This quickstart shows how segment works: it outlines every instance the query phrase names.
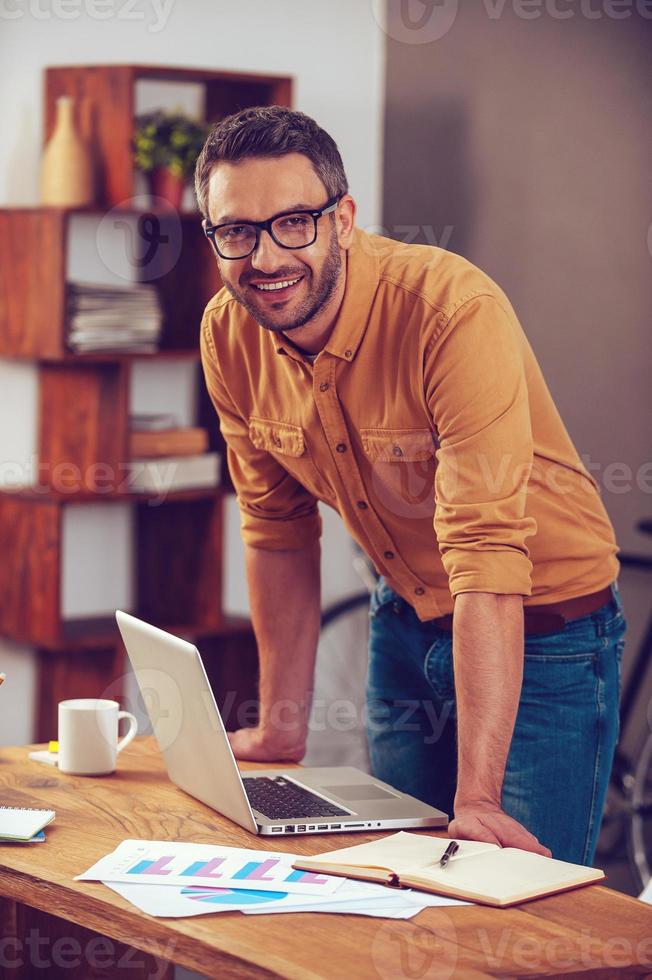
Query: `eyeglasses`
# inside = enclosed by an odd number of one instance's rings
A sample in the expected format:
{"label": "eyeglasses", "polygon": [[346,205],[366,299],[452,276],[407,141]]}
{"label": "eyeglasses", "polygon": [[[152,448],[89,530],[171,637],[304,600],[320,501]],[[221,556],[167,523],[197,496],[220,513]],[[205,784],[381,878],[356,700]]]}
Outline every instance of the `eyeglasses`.
{"label": "eyeglasses", "polygon": [[206,236],[219,256],[224,259],[233,260],[245,258],[254,252],[258,245],[261,233],[264,229],[278,246],[288,249],[300,249],[313,245],[317,236],[317,222],[320,217],[335,210],[340,199],[339,195],[330,199],[322,209],[284,212],[275,215],[266,221],[230,223],[211,225],[206,218],[202,224]]}

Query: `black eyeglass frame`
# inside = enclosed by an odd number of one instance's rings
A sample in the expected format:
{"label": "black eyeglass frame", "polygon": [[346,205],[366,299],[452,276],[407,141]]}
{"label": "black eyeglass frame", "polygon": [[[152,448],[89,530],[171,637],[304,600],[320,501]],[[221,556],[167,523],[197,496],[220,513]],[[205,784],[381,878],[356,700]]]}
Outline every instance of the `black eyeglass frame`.
{"label": "black eyeglass frame", "polygon": [[[257,222],[253,221],[227,222],[216,225],[209,224],[207,218],[203,219],[202,224],[205,236],[211,243],[214,250],[220,258],[237,261],[246,258],[254,252],[258,246],[262,230],[267,232],[275,243],[284,249],[293,250],[298,250],[309,247],[317,240],[317,222],[320,217],[335,210],[340,200],[342,195],[337,195],[328,200],[323,208],[315,210],[291,210],[279,212],[265,221]],[[290,215],[310,215],[313,219],[314,234],[312,240],[303,245],[293,246],[286,245],[277,239],[272,228],[273,223],[279,219]],[[238,224],[246,225],[255,229],[256,237],[252,248],[245,254],[237,257],[224,255],[220,250],[215,239],[215,233],[221,228]]]}

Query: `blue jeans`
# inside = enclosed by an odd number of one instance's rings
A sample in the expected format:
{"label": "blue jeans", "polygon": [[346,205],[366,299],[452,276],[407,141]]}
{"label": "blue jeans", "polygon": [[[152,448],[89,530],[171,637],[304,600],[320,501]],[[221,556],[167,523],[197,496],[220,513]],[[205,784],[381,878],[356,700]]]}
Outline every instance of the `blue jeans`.
{"label": "blue jeans", "polygon": [[[626,625],[616,583],[612,584],[612,601],[592,614],[567,622],[563,630],[552,634],[526,636],[523,686],[503,784],[502,807],[530,831],[560,859],[589,866],[593,861],[619,727],[620,668]],[[456,756],[456,717],[451,634],[426,621],[421,623],[411,605],[395,593],[381,577],[370,601],[370,652],[367,691],[367,728],[373,772],[380,778],[452,816],[457,777]]]}

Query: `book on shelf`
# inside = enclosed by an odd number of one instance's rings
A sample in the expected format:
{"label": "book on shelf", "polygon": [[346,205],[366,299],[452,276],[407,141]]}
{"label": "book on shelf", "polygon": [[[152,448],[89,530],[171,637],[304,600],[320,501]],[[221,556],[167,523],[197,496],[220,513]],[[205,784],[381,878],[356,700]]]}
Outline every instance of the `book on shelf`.
{"label": "book on shelf", "polygon": [[129,415],[129,427],[131,432],[140,432],[159,431],[167,429],[171,429],[179,427],[178,417],[171,413],[134,413]]}
{"label": "book on shelf", "polygon": [[175,491],[218,487],[220,478],[220,454],[215,451],[192,456],[171,456],[156,458],[133,459],[130,463],[128,483],[130,490],[151,493],[163,494]]}
{"label": "book on shelf", "polygon": [[154,353],[158,348],[163,320],[163,313],[156,288],[149,284],[136,284],[128,286],[115,286],[69,281],[66,285],[66,315],[68,348],[79,353],[113,351],[143,353]]}
{"label": "book on shelf", "polygon": [[446,838],[400,832],[377,841],[335,850],[296,860],[293,864],[294,869],[344,876],[396,887],[406,887],[496,907],[504,907],[600,881],[606,877],[601,870],[562,861],[531,852],[484,842],[460,840],[458,851],[443,868],[439,863],[450,841]]}
{"label": "book on shelf", "polygon": [[147,431],[131,431],[129,435],[129,453],[131,458],[151,458],[167,456],[182,456],[201,455],[208,451],[208,431],[198,427],[186,427]]}

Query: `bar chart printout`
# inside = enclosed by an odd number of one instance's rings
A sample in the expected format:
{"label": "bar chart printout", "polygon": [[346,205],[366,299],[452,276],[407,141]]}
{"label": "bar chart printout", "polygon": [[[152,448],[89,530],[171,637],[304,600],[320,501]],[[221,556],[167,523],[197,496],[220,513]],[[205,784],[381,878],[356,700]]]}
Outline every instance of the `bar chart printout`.
{"label": "bar chart printout", "polygon": [[180,885],[210,885],[225,888],[255,889],[260,891],[285,892],[317,896],[334,894],[343,882],[342,878],[294,870],[291,863],[297,858],[292,854],[244,849],[211,844],[128,840],[121,843],[115,851],[102,858],[87,871],[77,876],[75,880],[96,880],[122,882]]}

